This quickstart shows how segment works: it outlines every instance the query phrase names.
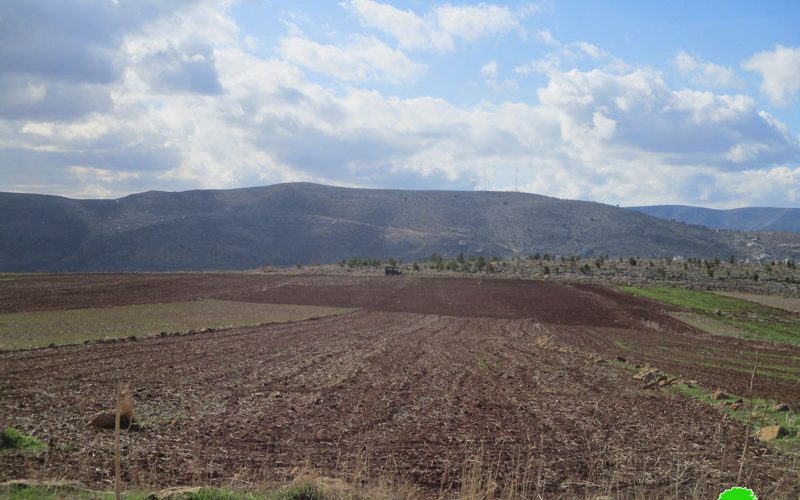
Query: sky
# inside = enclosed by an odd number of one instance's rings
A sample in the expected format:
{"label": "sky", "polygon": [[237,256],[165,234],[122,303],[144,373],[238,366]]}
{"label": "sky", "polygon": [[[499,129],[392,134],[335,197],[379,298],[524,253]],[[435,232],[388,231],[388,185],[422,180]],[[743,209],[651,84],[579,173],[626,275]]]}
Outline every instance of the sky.
{"label": "sky", "polygon": [[115,198],[142,191],[237,188],[300,181],[351,187],[519,191],[619,205],[684,204],[720,208],[751,206],[800,207],[800,1],[643,1],[435,2],[389,0],[224,0],[5,0],[0,3],[0,191],[44,193],[79,198]]}

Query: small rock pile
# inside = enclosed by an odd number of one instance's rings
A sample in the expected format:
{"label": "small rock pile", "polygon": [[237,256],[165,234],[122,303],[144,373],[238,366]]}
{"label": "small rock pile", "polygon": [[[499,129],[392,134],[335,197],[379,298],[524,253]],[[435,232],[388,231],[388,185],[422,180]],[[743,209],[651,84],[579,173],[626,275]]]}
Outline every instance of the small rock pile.
{"label": "small rock pile", "polygon": [[533,340],[533,344],[537,347],[548,350],[564,353],[571,353],[575,351],[566,346],[562,345],[557,342],[551,337],[547,335],[542,335],[537,337]]}
{"label": "small rock pile", "polygon": [[687,384],[687,382],[677,377],[665,375],[658,369],[650,366],[646,366],[641,368],[639,372],[633,376],[633,379],[644,382],[644,388],[666,387],[681,384]]}
{"label": "small rock pile", "polygon": [[[643,388],[656,388],[684,384],[690,387],[698,383],[694,380],[686,380],[664,374],[659,369],[649,366],[643,366],[632,378],[644,382]],[[758,430],[754,436],[765,442],[771,441],[785,437],[789,435],[789,431],[784,427],[780,425],[766,425]],[[744,401],[728,394],[718,389],[711,394],[712,400],[717,401],[733,410],[739,410],[745,407]],[[791,411],[790,405],[783,403],[777,403],[770,408],[774,411],[781,412],[786,412]]]}

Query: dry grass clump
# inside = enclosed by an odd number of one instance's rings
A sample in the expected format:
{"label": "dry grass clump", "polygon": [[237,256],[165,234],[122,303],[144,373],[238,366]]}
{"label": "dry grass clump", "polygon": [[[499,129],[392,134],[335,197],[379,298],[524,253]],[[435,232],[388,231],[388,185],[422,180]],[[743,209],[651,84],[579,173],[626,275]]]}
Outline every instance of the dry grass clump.
{"label": "dry grass clump", "polygon": [[123,427],[129,427],[134,421],[134,404],[130,387],[128,384],[120,385],[118,392],[117,406],[116,410],[120,417],[120,425]]}
{"label": "dry grass clump", "polygon": [[115,432],[114,436],[115,466],[115,496],[116,500],[121,500],[121,452],[120,433],[123,417],[127,423],[127,428],[133,424],[133,401],[129,384],[118,383],[117,392],[117,403],[116,407],[114,428]]}
{"label": "dry grass clump", "polygon": [[135,418],[134,411],[134,404],[131,390],[128,384],[118,386],[116,408],[112,411],[102,411],[95,414],[89,422],[89,425],[102,429],[115,429],[117,414],[119,415],[119,424],[121,428],[128,430],[139,430],[140,428]]}

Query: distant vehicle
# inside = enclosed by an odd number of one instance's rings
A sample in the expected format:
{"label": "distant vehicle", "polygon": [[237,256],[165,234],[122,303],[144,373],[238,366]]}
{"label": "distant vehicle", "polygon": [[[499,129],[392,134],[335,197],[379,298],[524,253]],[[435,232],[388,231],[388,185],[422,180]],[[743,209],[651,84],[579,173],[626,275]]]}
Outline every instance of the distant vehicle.
{"label": "distant vehicle", "polygon": [[396,267],[392,266],[386,266],[385,269],[385,275],[389,276],[390,275],[402,275],[402,271]]}

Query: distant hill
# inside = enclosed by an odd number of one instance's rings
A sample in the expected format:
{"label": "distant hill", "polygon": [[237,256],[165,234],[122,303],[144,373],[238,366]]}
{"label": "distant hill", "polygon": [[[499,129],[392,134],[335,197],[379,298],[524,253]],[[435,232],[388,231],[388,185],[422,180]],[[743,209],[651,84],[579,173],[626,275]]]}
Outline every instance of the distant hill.
{"label": "distant hill", "polygon": [[712,256],[747,255],[766,251],[777,256],[800,256],[800,238],[776,241],[761,237],[758,246],[746,245],[754,235],[689,226],[598,203],[562,200],[525,193],[346,189],[298,182],[255,188],[177,192],[147,192],[113,200],[79,200],[35,194],[0,193],[0,271],[151,271],[255,268],[259,266],[328,263],[355,256],[410,260],[429,257],[434,251],[450,256],[459,253],[504,257],[547,252],[564,255]]}
{"label": "distant hill", "polygon": [[726,210],[718,210],[698,207],[675,205],[659,205],[657,206],[649,206],[629,207],[633,210],[664,219],[679,221],[689,224],[700,225],[712,228],[719,228],[746,231],[772,231],[800,233],[800,208],[777,208],[761,207],[741,208]]}

